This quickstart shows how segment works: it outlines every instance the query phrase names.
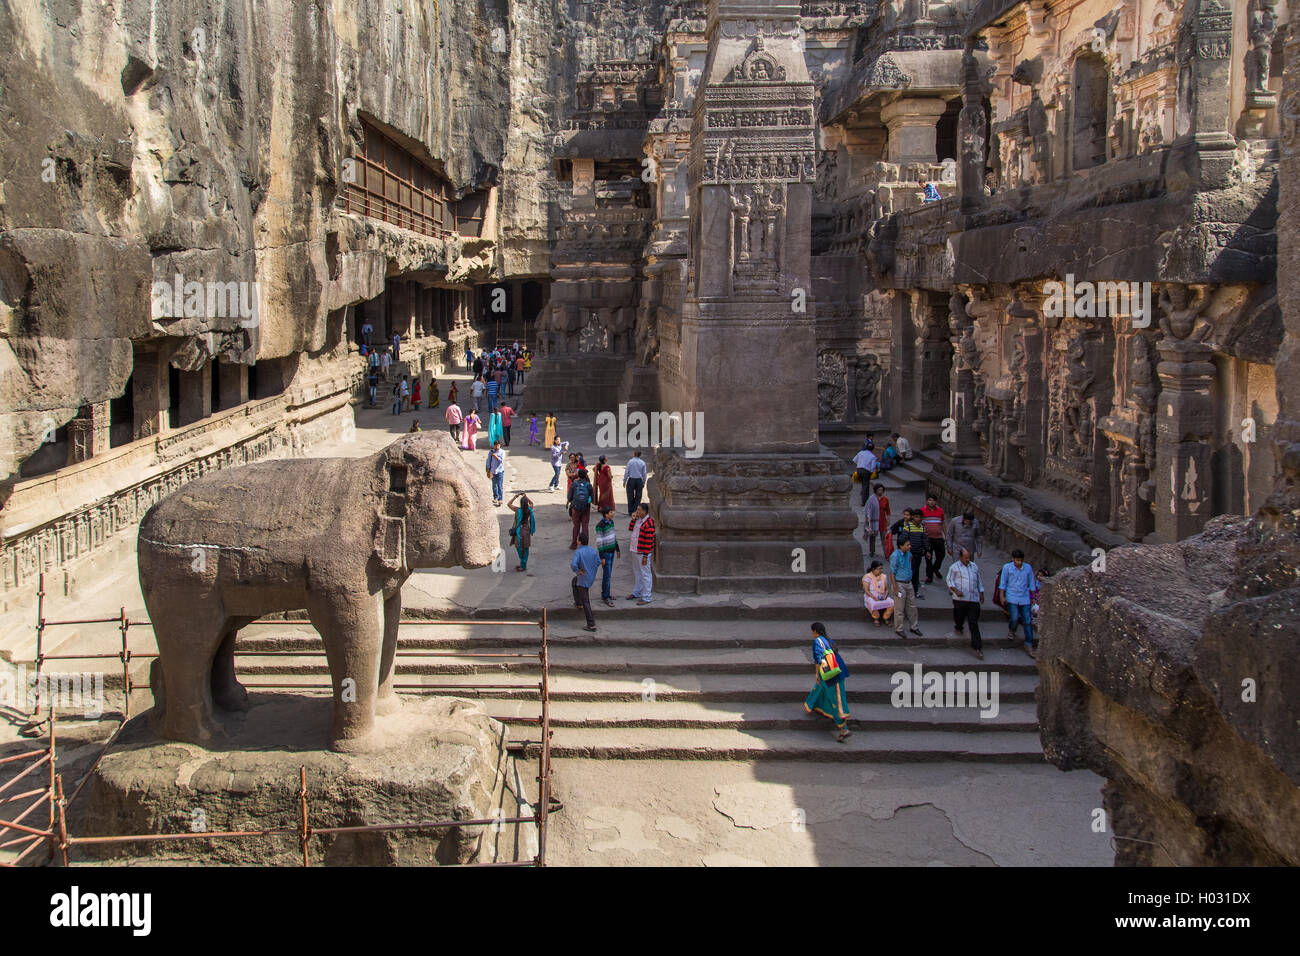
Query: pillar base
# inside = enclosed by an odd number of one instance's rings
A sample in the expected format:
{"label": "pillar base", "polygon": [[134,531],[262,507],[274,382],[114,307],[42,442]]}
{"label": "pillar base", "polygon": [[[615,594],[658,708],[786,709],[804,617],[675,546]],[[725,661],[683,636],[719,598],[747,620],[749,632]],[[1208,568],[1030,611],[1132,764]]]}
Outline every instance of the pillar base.
{"label": "pillar base", "polygon": [[775,458],[764,455],[707,455],[692,460],[676,449],[656,450],[651,498],[658,539],[655,567],[656,591],[703,594],[833,591],[860,591],[863,549],[853,537],[858,521],[848,502],[851,479],[842,460],[829,451]]}

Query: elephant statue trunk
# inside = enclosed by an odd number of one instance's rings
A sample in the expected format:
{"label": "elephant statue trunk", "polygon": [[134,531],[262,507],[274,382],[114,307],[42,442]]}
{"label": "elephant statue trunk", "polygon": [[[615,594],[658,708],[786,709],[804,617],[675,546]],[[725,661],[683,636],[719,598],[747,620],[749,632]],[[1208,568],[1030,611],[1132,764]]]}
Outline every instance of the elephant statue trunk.
{"label": "elephant statue trunk", "polygon": [[143,518],[138,536],[138,568],[143,595],[159,648],[160,673],[154,676],[163,737],[199,744],[211,743],[221,733],[213,721],[213,707],[231,710],[247,707],[247,693],[235,677],[233,653],[238,630],[269,613],[305,609],[325,648],[334,692],[333,748],[362,750],[373,727],[374,715],[396,705],[392,687],[402,584],[418,568],[490,565],[499,546],[499,531],[487,487],[445,433],[414,433],[367,458],[277,460],[248,465],[199,478],[158,502]]}

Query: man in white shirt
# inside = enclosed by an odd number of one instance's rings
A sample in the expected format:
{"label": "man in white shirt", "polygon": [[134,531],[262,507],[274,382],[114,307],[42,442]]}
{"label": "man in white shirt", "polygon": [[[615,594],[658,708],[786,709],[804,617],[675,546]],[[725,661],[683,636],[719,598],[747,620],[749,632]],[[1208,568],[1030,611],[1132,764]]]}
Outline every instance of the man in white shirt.
{"label": "man in white shirt", "polygon": [[385,382],[389,382],[390,369],[392,361],[392,356],[386,348],[380,358],[380,367],[381,373]]}
{"label": "man in white shirt", "polygon": [[972,561],[970,551],[964,548],[960,551],[960,559],[949,567],[946,579],[953,601],[954,630],[960,634],[964,623],[969,622],[972,651],[978,659],[983,660],[982,643],[978,622],[981,604],[984,598],[984,588],[978,566]]}
{"label": "man in white shirt", "polygon": [[476,378],[471,385],[471,393],[474,405],[475,412],[481,415],[483,410],[483,397],[486,389],[486,385],[481,378]]}
{"label": "man in white shirt", "polygon": [[896,448],[902,460],[910,460],[913,456],[912,448],[909,441],[898,433],[894,433],[892,437],[894,438]]}
{"label": "man in white shirt", "polygon": [[628,516],[633,515],[642,499],[642,493],[647,475],[647,466],[641,456],[641,451],[637,449],[627,464],[624,471],[623,482],[628,500]]}

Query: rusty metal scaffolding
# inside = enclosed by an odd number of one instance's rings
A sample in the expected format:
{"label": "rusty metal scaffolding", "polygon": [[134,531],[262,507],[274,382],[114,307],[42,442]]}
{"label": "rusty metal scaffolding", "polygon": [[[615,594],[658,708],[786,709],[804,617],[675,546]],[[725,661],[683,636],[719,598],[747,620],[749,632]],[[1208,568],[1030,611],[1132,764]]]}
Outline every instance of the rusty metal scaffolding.
{"label": "rusty metal scaffolding", "polygon": [[[337,827],[311,827],[305,767],[300,767],[297,797],[298,826],[233,831],[138,834],[90,837],[74,836],[67,831],[66,808],[75,800],[129,718],[131,692],[139,686],[131,681],[130,661],[157,658],[157,652],[132,652],[128,644],[130,628],[151,627],[151,621],[129,619],[123,607],[116,617],[73,620],[49,620],[44,617],[44,575],[39,576],[36,635],[36,696],[29,728],[50,724],[46,742],[40,749],[0,758],[0,765],[30,761],[30,765],[0,787],[0,850],[27,844],[12,861],[0,861],[0,867],[17,866],[35,847],[46,845],[48,860],[58,851],[64,866],[69,865],[68,850],[81,845],[202,839],[294,837],[299,841],[304,866],[309,866],[311,837],[377,831],[429,830],[531,823],[537,827],[537,852],[532,860],[464,864],[470,866],[545,866],[548,816],[563,807],[552,795],[548,625],[545,609],[537,621],[475,620],[402,620],[400,626],[499,626],[539,627],[541,644],[538,653],[478,653],[455,651],[396,651],[396,657],[435,657],[539,659],[541,680],[537,683],[394,684],[394,689],[425,692],[454,691],[461,694],[510,689],[537,693],[541,711],[536,717],[492,717],[503,723],[525,723],[538,725],[538,797],[531,814],[507,818],[433,820]],[[57,770],[57,717],[53,701],[43,702],[41,677],[46,661],[119,659],[122,665],[124,702],[121,721],[71,795],[65,798],[62,775]],[[117,624],[122,644],[120,652],[93,654],[44,654],[44,632],[47,627]],[[236,648],[235,657],[325,657],[325,651],[241,651]],[[264,689],[333,690],[330,684],[248,682],[244,686]],[[39,787],[5,795],[6,791],[43,767],[48,767]],[[48,821],[42,829],[23,822],[42,805],[48,807]],[[310,626],[309,622],[296,620],[259,620],[255,625]],[[11,820],[4,805],[25,799],[32,802]],[[507,746],[526,756],[528,741]],[[48,703],[48,716],[41,720],[42,703]],[[515,797],[527,807],[523,793]]]}

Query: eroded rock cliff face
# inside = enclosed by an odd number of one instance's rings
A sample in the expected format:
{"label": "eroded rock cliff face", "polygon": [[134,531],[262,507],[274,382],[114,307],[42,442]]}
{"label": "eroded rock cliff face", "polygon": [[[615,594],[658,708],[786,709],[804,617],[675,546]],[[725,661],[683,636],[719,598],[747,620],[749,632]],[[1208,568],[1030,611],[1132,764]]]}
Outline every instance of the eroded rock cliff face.
{"label": "eroded rock cliff face", "polygon": [[[507,4],[409,0],[220,3],[57,0],[46,5],[6,4],[0,11],[0,29],[8,54],[0,64],[0,155],[4,159],[0,225],[0,481],[40,444],[47,426],[68,421],[79,406],[119,396],[131,370],[132,343],[171,336],[199,342],[186,351],[248,362],[321,350],[340,337],[330,313],[376,294],[385,275],[417,270],[489,277],[501,264],[488,258],[458,265],[461,249],[446,242],[395,240],[406,248],[394,259],[394,240],[354,222],[340,224],[335,207],[344,161],[357,150],[364,116],[407,138],[460,194],[500,182],[510,165],[506,144],[513,112],[507,63],[513,56]],[[156,321],[151,314],[151,283],[178,275],[201,281],[258,283],[260,322],[248,329],[236,316]],[[327,261],[327,236],[337,240],[333,275]],[[546,164],[542,155],[518,156],[535,169]]]}

